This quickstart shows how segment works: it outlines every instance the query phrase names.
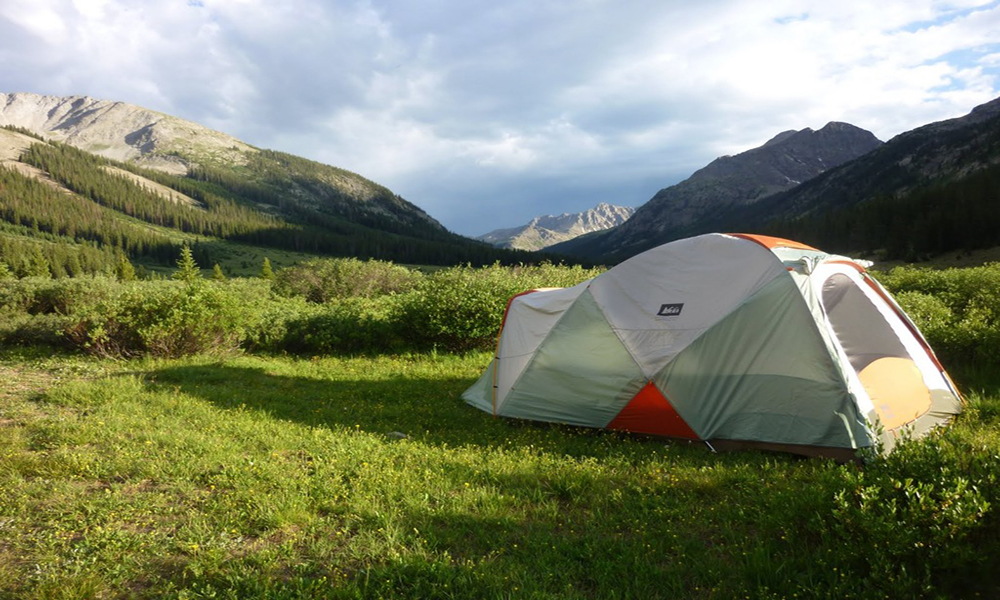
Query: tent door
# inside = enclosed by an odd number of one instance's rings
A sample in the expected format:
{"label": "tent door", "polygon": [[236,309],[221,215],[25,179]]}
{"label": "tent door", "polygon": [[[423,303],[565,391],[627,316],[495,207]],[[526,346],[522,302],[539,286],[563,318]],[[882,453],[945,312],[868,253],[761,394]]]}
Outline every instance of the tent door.
{"label": "tent door", "polygon": [[856,280],[844,273],[834,273],[825,279],[822,286],[822,302],[832,328],[846,356],[871,400],[882,426],[887,430],[892,430],[927,412],[931,406],[931,393],[918,366],[897,333],[886,319],[899,319],[894,313],[880,311],[873,301],[858,284]]}

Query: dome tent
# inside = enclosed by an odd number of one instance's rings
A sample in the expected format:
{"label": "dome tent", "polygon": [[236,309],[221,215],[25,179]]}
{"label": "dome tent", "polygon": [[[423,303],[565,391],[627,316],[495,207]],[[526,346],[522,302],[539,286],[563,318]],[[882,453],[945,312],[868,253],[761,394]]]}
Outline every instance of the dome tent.
{"label": "dome tent", "polygon": [[861,448],[879,446],[888,452],[902,435],[917,437],[948,421],[962,409],[959,394],[918,330],[884,289],[868,275],[861,263],[787,240],[744,234],[710,234],[668,243],[638,255],[575,287],[532,291],[514,297],[508,304],[494,357],[483,376],[462,395],[468,403],[495,415],[706,441],[714,447],[757,447],[847,458]]}

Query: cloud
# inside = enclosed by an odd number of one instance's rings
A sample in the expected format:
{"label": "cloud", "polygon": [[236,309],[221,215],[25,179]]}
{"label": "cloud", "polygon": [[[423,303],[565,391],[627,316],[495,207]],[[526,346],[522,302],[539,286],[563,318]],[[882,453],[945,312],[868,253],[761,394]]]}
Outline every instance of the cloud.
{"label": "cloud", "polygon": [[0,5],[0,79],[14,91],[88,95],[131,102],[204,123],[262,147],[280,149],[352,170],[390,187],[460,233],[474,234],[523,223],[534,215],[584,209],[604,200],[637,206],[721,154],[732,154],[759,145],[781,130],[820,127],[830,120],[848,121],[886,138],[930,121],[957,116],[998,95],[1000,68],[1000,8],[997,1],[818,0],[753,3],[725,0],[692,2],[643,0],[562,2],[459,0],[288,0],[280,3],[261,0],[7,0]]}

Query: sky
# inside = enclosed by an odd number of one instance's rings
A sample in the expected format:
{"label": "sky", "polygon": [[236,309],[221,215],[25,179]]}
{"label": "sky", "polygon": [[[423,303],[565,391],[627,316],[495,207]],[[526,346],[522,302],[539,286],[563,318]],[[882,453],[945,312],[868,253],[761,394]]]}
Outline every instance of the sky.
{"label": "sky", "polygon": [[469,236],[526,223],[532,216],[587,210],[600,202],[639,207],[660,189],[679,182],[715,158],[759,146],[779,132],[842,121],[869,130],[882,140],[930,122],[959,116],[1000,95],[1000,1],[971,0],[768,0],[571,0],[0,0],[0,92],[76,95],[127,102],[201,123],[262,148],[276,149],[354,171],[387,187],[425,210],[451,230]]}

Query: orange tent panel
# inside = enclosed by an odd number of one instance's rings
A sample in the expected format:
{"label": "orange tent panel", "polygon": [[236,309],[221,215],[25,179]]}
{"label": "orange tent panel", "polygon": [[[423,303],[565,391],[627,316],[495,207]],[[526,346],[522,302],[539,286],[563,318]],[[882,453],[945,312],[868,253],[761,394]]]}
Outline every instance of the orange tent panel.
{"label": "orange tent panel", "polygon": [[754,234],[730,233],[731,236],[755,242],[769,249],[773,249],[778,247],[807,250],[820,252],[817,249],[802,243],[777,237]]}
{"label": "orange tent panel", "polygon": [[633,432],[689,439],[699,439],[698,435],[694,432],[655,385],[650,381],[642,390],[636,394],[615,418],[608,424],[606,428]]}

